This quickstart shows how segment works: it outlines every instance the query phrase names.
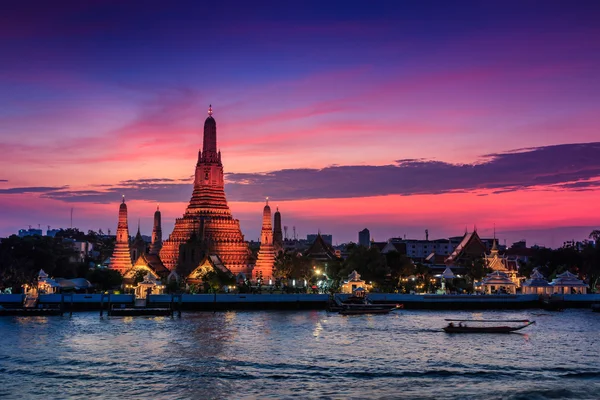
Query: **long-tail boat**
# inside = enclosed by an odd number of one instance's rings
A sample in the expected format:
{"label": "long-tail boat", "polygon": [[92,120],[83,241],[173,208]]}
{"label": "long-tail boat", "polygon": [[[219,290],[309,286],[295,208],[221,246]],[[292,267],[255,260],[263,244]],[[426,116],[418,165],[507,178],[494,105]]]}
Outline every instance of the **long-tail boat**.
{"label": "long-tail boat", "polygon": [[[509,333],[520,330],[535,323],[535,321],[523,320],[461,320],[445,319],[450,322],[443,330],[447,333]],[[500,325],[494,326],[467,326],[467,323],[521,323],[525,325],[517,326]],[[458,322],[459,324],[455,326],[454,322]]]}

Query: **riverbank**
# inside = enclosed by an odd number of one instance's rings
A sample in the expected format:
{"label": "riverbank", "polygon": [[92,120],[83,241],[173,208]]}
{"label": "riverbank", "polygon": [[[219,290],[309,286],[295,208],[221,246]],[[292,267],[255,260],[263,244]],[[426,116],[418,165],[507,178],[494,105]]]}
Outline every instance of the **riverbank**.
{"label": "riverbank", "polygon": [[[427,295],[372,293],[368,298],[375,303],[401,303],[405,309],[439,310],[533,309],[546,307],[549,301],[554,304],[560,304],[562,308],[590,308],[592,304],[600,303],[600,294],[572,295],[553,295],[545,302],[537,295]],[[150,295],[146,306],[151,307],[171,307],[175,309],[191,311],[214,310],[321,310],[327,308],[331,299],[330,295],[325,294],[184,294],[182,295]],[[84,311],[107,309],[114,305],[119,306],[132,306],[136,303],[134,295],[80,294],[39,295],[38,305],[45,307],[61,307],[65,310]],[[0,305],[7,308],[21,307],[24,301],[24,295],[0,295]],[[344,300],[348,295],[337,294],[337,298]]]}

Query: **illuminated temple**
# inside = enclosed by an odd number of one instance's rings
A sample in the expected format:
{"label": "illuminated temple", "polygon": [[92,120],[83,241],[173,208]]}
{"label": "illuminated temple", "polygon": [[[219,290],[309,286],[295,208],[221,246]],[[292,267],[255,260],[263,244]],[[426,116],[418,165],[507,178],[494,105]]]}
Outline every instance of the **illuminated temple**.
{"label": "illuminated temple", "polygon": [[264,282],[266,282],[273,279],[273,269],[275,262],[275,250],[273,240],[273,232],[271,216],[271,210],[268,204],[268,197],[263,212],[263,220],[262,225],[260,247],[255,267],[254,267],[252,279],[256,280],[260,279]]}
{"label": "illuminated temple", "polygon": [[127,207],[124,196],[122,202],[119,207],[119,215],[115,247],[111,258],[110,259],[109,268],[119,271],[123,275],[129,270],[131,269],[132,265],[131,255],[129,241]]}
{"label": "illuminated temple", "polygon": [[239,221],[233,218],[225,197],[224,186],[223,166],[221,160],[221,153],[217,149],[216,123],[212,115],[212,108],[209,108],[209,115],[204,124],[203,148],[198,154],[198,161],[196,166],[193,193],[189,204],[182,218],[176,219],[173,231],[160,250],[160,257],[165,267],[169,270],[175,270],[184,275],[194,270],[207,255],[217,255],[225,267],[235,275],[242,273],[250,276],[252,267],[249,263],[249,249],[241,232]]}
{"label": "illuminated temple", "polygon": [[212,108],[209,108],[209,115],[204,124],[203,149],[198,153],[192,197],[182,217],[176,219],[174,229],[168,239],[162,242],[161,216],[158,207],[154,215],[154,222],[151,245],[148,249],[139,232],[130,247],[127,220],[127,208],[124,201],[120,206],[116,245],[110,263],[110,268],[117,270],[124,276],[126,282],[133,280],[140,273],[151,273],[154,278],[189,277],[194,271],[194,279],[198,280],[197,273],[199,266],[204,266],[208,260],[213,268],[225,269],[234,275],[243,274],[246,278],[251,278],[253,265],[249,263],[250,252],[241,231],[239,221],[233,218],[225,197],[223,169],[220,152],[217,148],[216,123],[212,115]]}

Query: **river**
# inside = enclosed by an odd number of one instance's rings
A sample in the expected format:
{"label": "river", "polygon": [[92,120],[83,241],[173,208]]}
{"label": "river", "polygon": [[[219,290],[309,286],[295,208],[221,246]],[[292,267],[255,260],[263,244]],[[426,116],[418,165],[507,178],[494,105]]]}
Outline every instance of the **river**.
{"label": "river", "polygon": [[[568,310],[558,313],[529,310],[479,312],[399,311],[392,315],[344,316],[323,311],[211,312],[183,313],[182,317],[100,317],[98,313],[85,312],[62,317],[0,317],[0,398],[162,398],[166,399],[257,398],[338,398],[533,399],[600,399],[600,314],[585,310]],[[518,334],[452,335],[441,332],[445,318],[533,319],[538,322]]]}

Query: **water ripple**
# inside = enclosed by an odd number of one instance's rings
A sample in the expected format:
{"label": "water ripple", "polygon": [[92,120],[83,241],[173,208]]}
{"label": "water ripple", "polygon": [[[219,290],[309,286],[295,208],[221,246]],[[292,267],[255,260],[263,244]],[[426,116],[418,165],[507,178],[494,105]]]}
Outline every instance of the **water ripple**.
{"label": "water ripple", "polygon": [[[94,313],[79,313],[70,318],[12,318],[0,320],[0,398],[11,398],[60,398],[204,398],[283,398],[362,399],[366,398],[465,399],[593,399],[600,389],[600,365],[597,333],[600,329],[600,318],[586,310],[569,310],[563,313],[552,313],[534,316],[528,311],[482,313],[407,311],[389,317],[343,317],[323,312],[255,312],[185,313],[182,318],[100,318]],[[446,335],[440,330],[445,318],[538,319],[538,323],[522,335]]]}

